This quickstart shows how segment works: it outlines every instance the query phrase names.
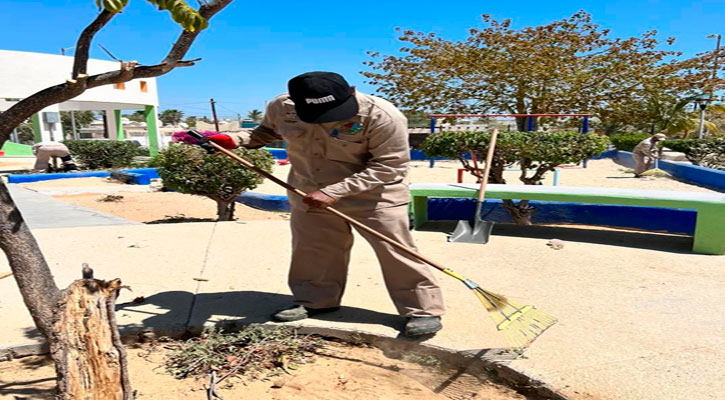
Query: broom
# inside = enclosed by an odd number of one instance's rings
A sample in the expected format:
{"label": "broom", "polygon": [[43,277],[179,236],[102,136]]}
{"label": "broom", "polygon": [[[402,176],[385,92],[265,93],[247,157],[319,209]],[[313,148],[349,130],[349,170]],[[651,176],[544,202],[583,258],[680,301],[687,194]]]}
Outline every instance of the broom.
{"label": "broom", "polygon": [[659,157],[658,157],[656,158],[655,159],[655,165],[653,169],[650,169],[640,174],[640,176],[651,177],[672,177],[672,175],[666,171],[659,169]]}
{"label": "broom", "polygon": [[[331,207],[326,207],[325,210],[344,220],[350,224],[386,242],[409,255],[430,265],[448,275],[462,282],[481,302],[496,325],[497,330],[502,334],[509,345],[517,351],[522,351],[532,342],[547,329],[556,323],[557,319],[529,305],[521,305],[511,301],[501,295],[485,290],[474,282],[445,267],[398,242],[359,222]],[[219,145],[206,139],[201,133],[192,130],[187,133],[199,141],[199,145],[211,152],[218,151],[235,160],[247,168],[280,185],[300,197],[305,197],[306,193],[292,186]]]}

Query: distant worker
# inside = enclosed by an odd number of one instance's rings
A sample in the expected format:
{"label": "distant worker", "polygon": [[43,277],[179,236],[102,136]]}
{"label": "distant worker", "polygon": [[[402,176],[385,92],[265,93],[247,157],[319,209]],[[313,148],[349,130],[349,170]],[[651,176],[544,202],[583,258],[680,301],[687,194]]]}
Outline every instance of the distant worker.
{"label": "distant worker", "polygon": [[641,141],[633,150],[633,157],[635,164],[635,170],[634,168],[635,177],[640,177],[642,173],[651,168],[655,160],[660,157],[661,152],[656,142],[667,139],[667,137],[663,134],[657,134]]}
{"label": "distant worker", "polygon": [[51,158],[60,158],[63,162],[63,171],[68,172],[73,171],[78,169],[72,158],[68,149],[64,144],[52,141],[39,142],[32,146],[32,152],[36,157],[35,172],[40,173],[49,172],[53,170],[50,167],[50,162]]}

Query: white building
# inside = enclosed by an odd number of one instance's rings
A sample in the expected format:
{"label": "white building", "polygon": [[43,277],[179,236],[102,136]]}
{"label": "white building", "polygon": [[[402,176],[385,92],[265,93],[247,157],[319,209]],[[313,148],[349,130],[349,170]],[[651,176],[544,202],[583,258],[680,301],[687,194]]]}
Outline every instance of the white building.
{"label": "white building", "polygon": [[[159,123],[157,118],[158,99],[156,78],[146,78],[118,84],[108,85],[90,89],[75,98],[65,102],[47,107],[33,116],[32,123],[36,142],[51,140],[60,141],[64,139],[59,115],[59,111],[82,111],[86,110],[105,111],[107,124],[108,138],[112,140],[124,140],[125,136],[121,116],[123,110],[144,110],[149,147],[153,155],[158,152],[160,141],[158,130]],[[14,51],[0,50],[0,112],[6,110],[19,101],[45,88],[62,83],[70,78],[74,59],[70,56]],[[88,74],[92,75],[116,70],[120,68],[119,62],[92,59],[88,61]]]}

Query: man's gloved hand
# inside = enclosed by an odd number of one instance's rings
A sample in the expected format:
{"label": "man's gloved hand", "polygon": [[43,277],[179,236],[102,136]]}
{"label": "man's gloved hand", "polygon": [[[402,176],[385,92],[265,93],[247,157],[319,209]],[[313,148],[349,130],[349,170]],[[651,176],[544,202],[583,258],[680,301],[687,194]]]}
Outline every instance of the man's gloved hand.
{"label": "man's gloved hand", "polygon": [[223,134],[218,133],[206,137],[206,139],[215,143],[226,149],[232,150],[237,147],[234,141],[230,136]]}
{"label": "man's gloved hand", "polygon": [[302,200],[304,204],[311,208],[324,208],[329,206],[335,203],[336,201],[335,199],[318,190],[308,193],[306,197]]}

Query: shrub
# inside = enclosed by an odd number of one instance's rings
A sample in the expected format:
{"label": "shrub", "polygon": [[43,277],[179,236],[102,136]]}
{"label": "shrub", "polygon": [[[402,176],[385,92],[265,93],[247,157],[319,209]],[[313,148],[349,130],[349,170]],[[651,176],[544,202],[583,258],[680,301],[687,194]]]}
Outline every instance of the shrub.
{"label": "shrub", "polygon": [[137,153],[137,145],[131,142],[122,141],[100,140],[68,140],[63,142],[68,148],[72,156],[86,169],[109,169],[129,167],[133,165],[133,159]]}
{"label": "shrub", "polygon": [[652,136],[648,134],[632,133],[623,133],[621,134],[617,134],[610,137],[612,143],[617,150],[632,152],[635,147],[642,141]]}
{"label": "shrub", "polygon": [[[577,163],[600,154],[606,150],[608,142],[607,137],[590,134],[570,133],[524,132],[501,132],[498,137],[491,168],[491,175],[487,178],[494,183],[506,184],[503,174],[506,167],[518,162],[522,170],[519,178],[524,184],[531,185],[540,184],[546,172],[552,171],[561,164]],[[446,132],[430,135],[423,143],[421,147],[428,157],[441,157],[458,158],[466,168],[480,179],[480,172],[471,168],[470,161],[466,158],[465,153],[472,153],[483,165],[490,140],[490,133],[477,131],[469,132]],[[511,200],[504,200],[504,204],[517,222],[521,224],[530,224],[530,218],[533,211],[526,199],[516,203]]]}
{"label": "shrub", "polygon": [[[184,193],[208,197],[217,202],[217,214],[220,221],[232,220],[236,198],[243,191],[254,189],[263,181],[262,177],[244,167],[232,159],[222,154],[209,154],[198,146],[182,143],[174,143],[152,160],[151,165],[157,168],[165,187]],[[271,171],[274,161],[270,153],[264,150],[256,150],[238,149],[233,151],[263,170]]]}
{"label": "shrub", "polygon": [[662,146],[672,150],[684,153],[688,160],[695,165],[723,170],[725,170],[725,138],[711,138],[707,139],[690,139],[668,140],[664,141]]}

